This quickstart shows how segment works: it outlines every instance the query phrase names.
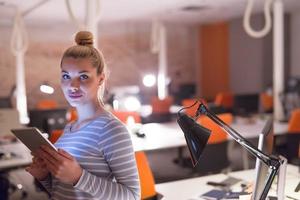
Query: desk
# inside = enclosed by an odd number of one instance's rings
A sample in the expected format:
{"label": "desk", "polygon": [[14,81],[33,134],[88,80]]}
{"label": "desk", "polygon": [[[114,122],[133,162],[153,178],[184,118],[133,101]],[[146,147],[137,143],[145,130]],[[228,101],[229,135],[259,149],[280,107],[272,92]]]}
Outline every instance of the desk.
{"label": "desk", "polygon": [[0,145],[0,152],[5,153],[13,153],[15,156],[10,159],[3,160],[0,160],[0,171],[5,171],[5,170],[14,168],[27,165],[31,163],[32,161],[32,157],[29,150],[28,149],[25,145],[20,142],[15,142],[13,143]]}
{"label": "desk", "polygon": [[137,151],[143,151],[156,150],[169,148],[173,148],[186,146],[186,143],[184,135],[176,122],[170,122],[166,123],[151,123],[142,125],[141,128],[140,132],[145,134],[145,138],[138,137],[134,134],[132,132],[131,136],[133,144],[134,150]]}
{"label": "desk", "polygon": [[[200,177],[171,182],[159,184],[155,186],[157,192],[163,195],[163,200],[190,200],[194,199],[196,200],[200,200],[199,195],[209,191],[215,187],[207,185],[207,181],[213,181],[220,182],[230,176],[244,180],[248,182],[253,181],[254,173],[254,169],[236,172],[232,172],[227,175],[223,174],[219,174],[208,176]],[[297,167],[292,165],[288,165],[287,168],[286,181],[285,190],[285,194],[290,194],[297,195],[297,193],[293,192],[297,185],[300,180],[300,174]],[[274,183],[272,187],[269,194],[273,192],[274,194]],[[300,193],[298,193],[298,199],[300,199]]]}
{"label": "desk", "polygon": [[[259,118],[257,115],[256,117],[250,118],[235,117],[235,122],[230,126],[239,133],[245,138],[247,139],[258,138],[259,134],[263,132],[262,131],[267,121],[265,118]],[[276,135],[280,135],[286,133],[288,128],[288,125],[289,124],[275,121],[273,122],[273,126],[274,134]],[[248,169],[249,167],[248,151],[244,148],[242,148],[242,152],[243,166],[244,169]],[[233,144],[232,143],[229,145],[229,149],[232,148]]]}
{"label": "desk", "polygon": [[[143,151],[156,150],[160,149],[181,147],[186,146],[186,143],[184,135],[178,124],[174,120],[173,122],[163,123],[153,123],[145,124],[141,125],[141,132],[145,134],[145,138],[138,137],[134,134],[131,134],[131,136],[135,152],[136,151]],[[237,118],[230,126],[241,134],[244,138],[248,139],[253,138],[257,138],[261,132],[266,122],[266,119],[262,119],[256,118],[250,122],[245,119]],[[282,123],[274,123],[274,134],[283,134],[287,129],[287,125]],[[228,140],[234,140],[229,135]],[[277,128],[278,127],[281,129],[277,130]]]}
{"label": "desk", "polygon": [[[144,151],[157,150],[169,148],[179,148],[178,155],[178,159],[181,160],[183,155],[182,154],[182,147],[186,147],[186,143],[184,135],[178,124],[174,120],[173,122],[163,123],[152,123],[141,125],[141,132],[145,134],[145,138],[138,137],[134,134],[131,134],[133,145],[135,151]],[[234,121],[230,126],[241,134],[245,139],[257,138],[262,131],[264,127],[267,120],[256,117],[251,119],[236,117]],[[243,168],[248,170],[249,164],[248,153],[246,149],[242,148],[242,152]],[[287,128],[286,124],[273,123],[275,128],[280,126],[280,130],[274,129],[275,134],[283,134]],[[228,149],[229,153],[233,147],[233,138],[228,135],[228,139],[232,142],[229,143]]]}
{"label": "desk", "polygon": [[[230,126],[239,133],[245,138],[251,139],[252,138],[257,138],[262,131],[267,121],[267,119],[263,119],[258,117],[248,118],[235,117],[234,120],[234,121]],[[288,127],[287,123],[283,123],[275,121],[274,120],[273,125],[274,134],[278,135],[279,134],[283,134],[287,132],[287,127]]]}

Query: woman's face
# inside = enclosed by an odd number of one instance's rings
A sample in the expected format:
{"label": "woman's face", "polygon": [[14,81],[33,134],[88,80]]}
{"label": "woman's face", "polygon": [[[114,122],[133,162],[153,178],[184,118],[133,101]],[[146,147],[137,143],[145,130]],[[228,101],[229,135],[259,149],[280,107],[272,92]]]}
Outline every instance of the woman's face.
{"label": "woman's face", "polygon": [[86,58],[64,58],[62,62],[61,69],[61,87],[65,96],[66,100],[68,101],[71,106],[76,107],[82,105],[94,103],[98,103],[97,96],[97,92],[98,88],[102,83],[104,78],[103,74],[97,74],[97,69],[92,66],[90,59]]}

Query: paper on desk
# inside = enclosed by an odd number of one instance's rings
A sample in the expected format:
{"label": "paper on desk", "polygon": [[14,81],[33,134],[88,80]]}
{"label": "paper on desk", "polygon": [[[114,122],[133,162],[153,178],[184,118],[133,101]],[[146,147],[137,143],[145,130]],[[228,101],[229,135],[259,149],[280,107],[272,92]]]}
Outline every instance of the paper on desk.
{"label": "paper on desk", "polygon": [[297,199],[300,199],[300,191],[296,192],[295,193],[295,189],[299,183],[299,179],[296,178],[292,180],[289,180],[289,185],[287,186],[286,184],[285,191],[286,197]]}

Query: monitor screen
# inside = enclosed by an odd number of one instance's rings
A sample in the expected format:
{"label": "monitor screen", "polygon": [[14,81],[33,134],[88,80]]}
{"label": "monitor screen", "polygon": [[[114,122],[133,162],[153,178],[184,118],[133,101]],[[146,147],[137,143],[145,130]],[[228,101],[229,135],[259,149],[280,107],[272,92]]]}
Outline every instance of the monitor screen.
{"label": "monitor screen", "polygon": [[12,108],[12,106],[11,99],[8,97],[1,97],[0,100],[0,108]]}
{"label": "monitor screen", "polygon": [[[253,199],[259,199],[260,196],[264,188],[269,172],[269,167],[260,160],[256,159],[255,171],[256,179],[255,177],[254,188],[252,198]],[[274,133],[273,132],[273,120],[271,116],[267,121],[262,132],[259,136],[258,147],[258,149],[268,155],[272,154],[273,148]]]}
{"label": "monitor screen", "polygon": [[233,110],[235,114],[240,115],[250,115],[248,114],[258,113],[259,109],[259,94],[243,94],[239,95],[235,95],[234,97],[234,101]]}
{"label": "monitor screen", "polygon": [[51,133],[52,130],[61,129],[63,129],[67,122],[66,116],[67,112],[67,109],[57,109],[41,110],[37,109],[35,110],[31,110],[29,111],[29,115],[30,121],[29,126],[34,127],[36,127],[42,131],[46,132],[47,133]]}

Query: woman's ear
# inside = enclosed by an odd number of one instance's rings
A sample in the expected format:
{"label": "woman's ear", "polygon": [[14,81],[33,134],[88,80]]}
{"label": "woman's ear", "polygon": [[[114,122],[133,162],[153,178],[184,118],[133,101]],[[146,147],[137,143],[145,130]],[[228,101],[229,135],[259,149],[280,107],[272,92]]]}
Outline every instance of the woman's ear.
{"label": "woman's ear", "polygon": [[105,78],[105,74],[103,73],[102,72],[99,76],[99,85],[102,85],[103,81],[104,83]]}

